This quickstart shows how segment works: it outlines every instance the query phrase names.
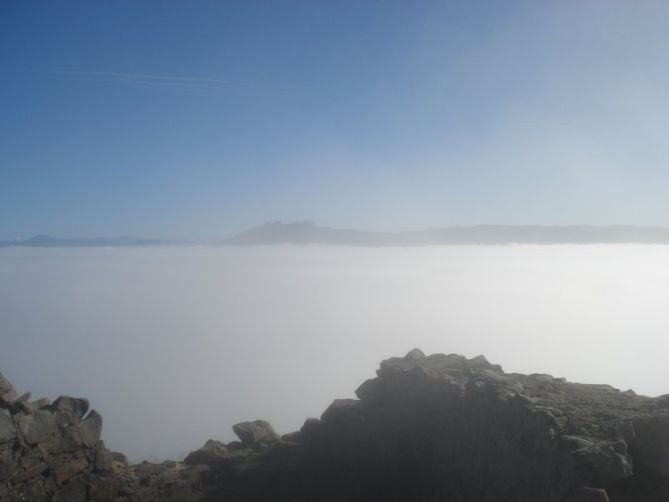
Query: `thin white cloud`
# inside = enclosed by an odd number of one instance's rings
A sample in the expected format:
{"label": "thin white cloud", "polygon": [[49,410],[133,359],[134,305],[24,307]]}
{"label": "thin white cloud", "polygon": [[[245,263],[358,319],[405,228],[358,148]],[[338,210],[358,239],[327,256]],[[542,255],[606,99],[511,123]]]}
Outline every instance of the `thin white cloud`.
{"label": "thin white cloud", "polygon": [[272,83],[250,82],[201,77],[170,75],[159,75],[105,71],[53,70],[30,70],[25,72],[38,74],[65,77],[97,83],[117,84],[126,86],[178,91],[186,90],[224,92],[250,90],[283,90],[294,91],[309,90],[310,87],[284,83]]}

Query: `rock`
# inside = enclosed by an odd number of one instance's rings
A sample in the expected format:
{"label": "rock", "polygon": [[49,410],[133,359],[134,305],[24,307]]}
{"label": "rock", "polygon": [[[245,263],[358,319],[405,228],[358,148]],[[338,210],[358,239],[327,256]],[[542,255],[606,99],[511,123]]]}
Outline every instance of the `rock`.
{"label": "rock", "polygon": [[94,472],[103,472],[112,470],[114,459],[112,453],[105,446],[105,441],[99,440],[93,449],[88,453],[88,458]]}
{"label": "rock", "polygon": [[634,421],[633,426],[635,435],[631,442],[631,450],[634,460],[636,466],[639,471],[650,474],[654,476],[669,476],[669,415],[662,415],[664,416],[645,417]]}
{"label": "rock", "polygon": [[227,450],[231,452],[243,449],[246,447],[239,441],[230,441],[226,446]]}
{"label": "rock", "polygon": [[307,419],[300,431],[279,437],[269,423],[261,420],[236,424],[233,429],[240,439],[226,444],[211,439],[182,462],[143,463],[129,468],[123,455],[109,452],[101,440],[102,419],[83,399],[62,397],[51,405],[30,403],[28,398],[3,402],[0,412],[0,501],[31,500],[49,502],[145,502],[163,500],[194,500],[324,502],[430,502],[441,500],[452,502],[609,502],[656,502],[669,500],[669,397],[650,398],[604,385],[575,384],[543,374],[508,374],[481,355],[470,359],[456,354],[425,355],[417,350],[382,362],[375,377],[363,383],[356,392],[360,399],[335,399],[319,419]]}
{"label": "rock", "polygon": [[5,481],[13,477],[15,473],[17,467],[15,462],[15,458],[13,450],[8,447],[0,447],[0,486]]}
{"label": "rock", "polygon": [[16,399],[17,395],[15,390],[11,383],[7,379],[3,377],[2,373],[0,373],[0,404],[3,402],[10,403]]}
{"label": "rock", "polygon": [[67,454],[60,456],[54,464],[53,470],[56,483],[61,484],[75,476],[85,471],[89,465],[89,463],[85,455],[81,451],[74,454]]}
{"label": "rock", "polygon": [[97,443],[100,438],[102,429],[102,418],[95,410],[91,410],[87,417],[81,422],[79,428],[83,445],[87,447],[92,448]]}
{"label": "rock", "polygon": [[122,453],[114,451],[112,452],[111,453],[113,462],[114,462],[118,463],[127,467],[128,463],[126,456]]}
{"label": "rock", "polygon": [[498,373],[503,373],[502,367],[499,365],[495,365],[489,362],[483,355],[479,355],[467,361],[467,365],[469,369],[484,370],[489,370]]}
{"label": "rock", "polygon": [[[124,488],[123,481],[120,477],[109,475],[94,474],[92,475],[88,475],[86,479],[90,496],[89,500],[92,502],[105,502],[117,500],[119,492],[123,492]],[[123,497],[124,502],[128,499]]]}
{"label": "rock", "polygon": [[[663,419],[669,415],[655,400],[602,385],[575,384],[543,374],[525,375],[504,373],[503,368],[480,356],[470,359],[456,354],[423,356],[415,352],[407,357],[383,360],[375,378],[364,382],[356,392],[360,400],[334,400],[319,420],[309,419],[300,430],[299,441],[284,449],[282,443],[261,452],[243,468],[216,482],[220,499],[236,501],[244,486],[254,485],[253,500],[264,501],[288,499],[298,502],[317,500],[325,502],[383,500],[387,502],[447,500],[451,502],[495,502],[500,500],[556,502],[607,501],[609,495],[621,502],[652,502],[669,499],[669,481],[664,486],[665,462],[669,454],[669,417],[666,431]],[[649,478],[633,483],[638,468]]]}
{"label": "rock", "polygon": [[191,465],[205,464],[209,465],[218,463],[225,458],[228,453],[226,446],[222,442],[209,439],[201,448],[189,454],[184,460],[184,464]]}
{"label": "rock", "polygon": [[72,480],[60,488],[53,497],[51,502],[87,502],[88,498],[87,491],[87,487],[88,483],[84,477],[81,476]]}
{"label": "rock", "polygon": [[60,396],[51,404],[50,409],[52,412],[56,412],[60,411],[69,412],[79,419],[83,418],[89,409],[89,403],[88,399],[82,398],[77,398],[66,396]]}
{"label": "rock", "polygon": [[52,403],[50,399],[46,398],[41,398],[33,402],[33,404],[37,409],[41,409],[50,407]]}
{"label": "rock", "polygon": [[21,438],[29,445],[35,445],[48,439],[57,432],[57,426],[54,418],[52,414],[45,410],[38,410],[34,413],[29,415],[17,416],[17,422],[18,428]]}
{"label": "rock", "polygon": [[49,497],[45,488],[44,483],[41,479],[35,479],[28,482],[20,484],[15,488],[14,494],[14,500],[19,501],[41,502],[45,502],[49,501]]}
{"label": "rock", "polygon": [[38,410],[30,401],[26,400],[19,399],[19,400],[14,401],[13,406],[18,412],[25,414],[31,414]]}
{"label": "rock", "polygon": [[331,424],[342,424],[346,426],[351,426],[358,425],[364,418],[361,411],[362,401],[351,399],[335,399],[321,416],[321,421]]}
{"label": "rock", "polygon": [[139,479],[139,483],[144,486],[149,486],[153,485],[156,478],[177,467],[177,463],[173,461],[165,461],[157,464],[144,461],[139,464],[132,466]]}
{"label": "rock", "polygon": [[294,432],[285,434],[281,436],[281,441],[289,443],[299,443],[301,434],[299,430]]}
{"label": "rock", "polygon": [[404,361],[412,361],[420,359],[424,359],[426,357],[424,353],[419,349],[418,348],[414,348],[406,354],[403,358]]}
{"label": "rock", "polygon": [[137,479],[126,463],[114,462],[112,455],[100,439],[102,419],[95,411],[91,411],[86,418],[80,419],[87,411],[88,403],[86,399],[62,397],[52,404],[47,399],[32,404],[28,393],[0,408],[0,501],[62,501],[111,502],[147,502],[159,493],[140,493]]}
{"label": "rock", "polygon": [[210,500],[202,497],[201,491],[203,479],[210,473],[209,469],[206,465],[185,466],[176,462],[167,461],[157,464],[146,462],[133,466],[133,470],[137,477],[139,483],[137,488],[133,489],[132,501],[137,494],[140,501],[183,501],[193,502],[203,500]]}
{"label": "rock", "polygon": [[64,430],[69,427],[78,426],[80,421],[76,414],[69,410],[62,410],[53,412],[53,416],[56,423],[59,428]]}
{"label": "rock", "polygon": [[17,435],[15,426],[12,418],[9,411],[5,409],[0,409],[0,444],[5,443],[11,441],[15,439]]}
{"label": "rock", "polygon": [[364,382],[356,389],[355,394],[360,400],[371,401],[378,392],[377,388],[380,382],[376,379],[369,379]]}
{"label": "rock", "polygon": [[50,467],[45,461],[40,461],[36,463],[29,466],[23,470],[17,470],[14,474],[12,481],[16,484],[21,483],[28,480],[40,475]]}
{"label": "rock", "polygon": [[241,441],[242,445],[246,447],[259,444],[265,444],[277,441],[280,439],[278,435],[269,423],[263,420],[256,420],[254,421],[244,422],[233,425],[233,431],[238,436]]}
{"label": "rock", "polygon": [[31,394],[32,393],[28,392],[26,393],[25,393],[16,399],[15,401],[24,402],[29,402],[31,398]]}
{"label": "rock", "polygon": [[51,454],[71,453],[81,449],[82,445],[81,432],[78,426],[69,426],[61,430],[60,433],[53,436],[46,441],[43,442],[39,445]]}

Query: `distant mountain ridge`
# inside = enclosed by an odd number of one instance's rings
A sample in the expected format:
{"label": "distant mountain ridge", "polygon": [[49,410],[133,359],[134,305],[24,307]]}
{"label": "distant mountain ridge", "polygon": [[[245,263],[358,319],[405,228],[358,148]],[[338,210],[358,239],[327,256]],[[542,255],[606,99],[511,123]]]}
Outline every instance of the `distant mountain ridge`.
{"label": "distant mountain ridge", "polygon": [[326,245],[371,246],[471,245],[536,244],[595,244],[620,243],[669,244],[669,228],[656,226],[594,226],[580,225],[558,226],[524,226],[500,225],[456,226],[415,231],[393,232],[372,232],[348,229],[338,229],[320,226],[310,221],[286,223],[276,221],[258,226],[227,239],[221,243],[227,245],[321,244]]}
{"label": "distant mountain ridge", "polygon": [[170,242],[165,240],[149,238],[128,236],[110,237],[76,238],[62,238],[47,236],[49,235],[40,234],[24,241],[12,241],[0,242],[0,247],[18,246],[35,247],[109,247],[132,246],[152,246],[169,244]]}
{"label": "distant mountain ridge", "polygon": [[[607,226],[571,225],[563,226],[519,225],[496,225],[454,226],[413,231],[383,232],[333,228],[318,225],[312,221],[288,222],[275,221],[262,224],[218,242],[219,245],[238,246],[277,245],[285,244],[302,245],[356,246],[371,247],[442,245],[496,245],[519,244],[617,244],[628,243],[651,244],[669,244],[669,227],[621,225]],[[203,241],[164,239],[130,236],[79,238],[63,238],[40,234],[26,240],[0,241],[0,247],[136,247],[187,244],[208,244]]]}

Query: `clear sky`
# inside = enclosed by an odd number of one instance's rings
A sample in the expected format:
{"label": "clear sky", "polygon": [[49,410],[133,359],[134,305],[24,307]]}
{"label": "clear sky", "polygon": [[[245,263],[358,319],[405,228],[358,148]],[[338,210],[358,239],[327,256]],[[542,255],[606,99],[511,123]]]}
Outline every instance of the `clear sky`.
{"label": "clear sky", "polygon": [[669,168],[669,2],[660,1],[317,1],[47,1],[0,1],[0,239],[44,233],[66,237],[130,235],[216,239],[268,220],[313,220],[329,226],[392,230],[458,224],[500,223],[517,224],[669,224]]}

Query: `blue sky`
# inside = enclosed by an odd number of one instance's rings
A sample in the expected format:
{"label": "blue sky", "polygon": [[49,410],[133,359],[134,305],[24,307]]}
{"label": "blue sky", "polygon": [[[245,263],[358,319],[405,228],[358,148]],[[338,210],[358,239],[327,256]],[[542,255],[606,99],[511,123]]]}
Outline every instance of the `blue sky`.
{"label": "blue sky", "polygon": [[330,226],[393,230],[457,224],[669,224],[668,170],[669,100],[669,3],[620,1],[411,1],[98,1],[39,2],[6,0],[0,3],[0,239],[44,233],[62,236],[133,235],[215,239],[268,220],[313,220]]}

